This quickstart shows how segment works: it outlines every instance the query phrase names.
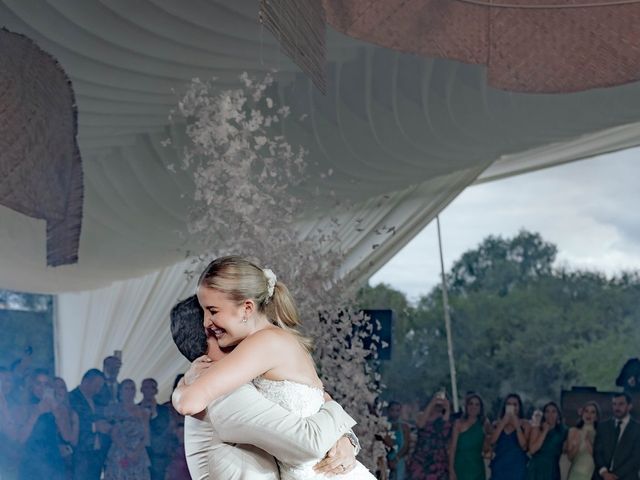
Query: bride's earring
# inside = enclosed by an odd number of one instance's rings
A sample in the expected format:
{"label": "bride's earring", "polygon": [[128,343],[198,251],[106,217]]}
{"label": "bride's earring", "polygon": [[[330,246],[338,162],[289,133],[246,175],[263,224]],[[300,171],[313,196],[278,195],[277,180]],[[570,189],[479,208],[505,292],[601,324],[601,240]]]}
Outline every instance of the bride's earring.
{"label": "bride's earring", "polygon": [[242,323],[247,323],[248,319],[247,318],[247,314],[245,313],[243,318]]}

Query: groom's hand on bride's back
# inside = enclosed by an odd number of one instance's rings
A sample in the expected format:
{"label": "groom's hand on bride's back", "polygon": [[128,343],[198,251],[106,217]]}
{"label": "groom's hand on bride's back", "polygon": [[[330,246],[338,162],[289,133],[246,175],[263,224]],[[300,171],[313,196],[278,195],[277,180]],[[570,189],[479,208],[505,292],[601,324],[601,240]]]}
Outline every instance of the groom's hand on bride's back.
{"label": "groom's hand on bride's back", "polygon": [[207,355],[203,355],[192,362],[191,366],[184,375],[184,381],[186,385],[190,385],[209,368],[213,364],[211,359]]}
{"label": "groom's hand on bride's back", "polygon": [[326,455],[324,459],[319,462],[314,468],[317,473],[321,473],[327,475],[341,475],[352,471],[356,465],[355,448],[349,439],[345,437],[341,437]]}

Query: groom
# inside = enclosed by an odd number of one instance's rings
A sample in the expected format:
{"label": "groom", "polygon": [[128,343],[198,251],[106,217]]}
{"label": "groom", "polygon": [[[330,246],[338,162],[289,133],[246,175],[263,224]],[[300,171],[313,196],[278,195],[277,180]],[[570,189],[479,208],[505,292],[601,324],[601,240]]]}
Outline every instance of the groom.
{"label": "groom", "polygon": [[[319,412],[311,417],[301,418],[268,400],[258,392],[252,384],[246,384],[226,396],[211,403],[207,409],[196,417],[185,417],[185,450],[191,478],[201,480],[214,479],[237,480],[279,480],[278,468],[274,458],[292,464],[300,464],[325,457],[316,467],[318,473],[339,474],[351,471],[355,466],[355,450],[358,442],[349,430],[355,423],[336,402],[328,401]],[[215,362],[224,356],[214,337],[207,337],[202,324],[203,313],[194,295],[176,305],[171,312],[171,330],[174,341],[182,354],[191,361],[206,354]]]}

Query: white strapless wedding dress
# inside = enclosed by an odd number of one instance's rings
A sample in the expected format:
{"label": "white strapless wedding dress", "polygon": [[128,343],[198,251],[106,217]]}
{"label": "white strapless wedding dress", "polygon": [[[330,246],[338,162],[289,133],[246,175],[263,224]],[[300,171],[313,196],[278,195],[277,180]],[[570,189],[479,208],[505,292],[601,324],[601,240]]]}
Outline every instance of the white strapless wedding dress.
{"label": "white strapless wedding dress", "polygon": [[[285,380],[277,381],[260,377],[252,381],[259,392],[267,398],[293,413],[305,418],[318,412],[324,403],[324,395],[321,389],[295,382]],[[301,465],[291,465],[278,461],[280,469],[281,480],[325,480],[330,477],[314,472],[313,467],[319,460]],[[337,480],[375,480],[375,478],[363,465],[358,462],[356,468],[347,474],[331,477]]]}

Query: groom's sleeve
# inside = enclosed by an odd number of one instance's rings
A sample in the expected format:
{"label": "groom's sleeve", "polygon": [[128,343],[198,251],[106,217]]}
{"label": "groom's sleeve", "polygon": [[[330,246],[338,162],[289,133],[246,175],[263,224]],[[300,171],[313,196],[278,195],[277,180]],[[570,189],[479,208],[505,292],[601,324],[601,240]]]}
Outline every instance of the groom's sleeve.
{"label": "groom's sleeve", "polygon": [[254,445],[266,451],[281,461],[292,464],[298,464],[322,458],[341,436],[350,430],[356,423],[342,408],[339,404],[333,401],[325,403],[319,412],[309,417],[302,418],[265,398],[251,385],[244,385],[225,397],[212,403],[208,408],[208,414],[221,440],[228,443],[240,443]]}

